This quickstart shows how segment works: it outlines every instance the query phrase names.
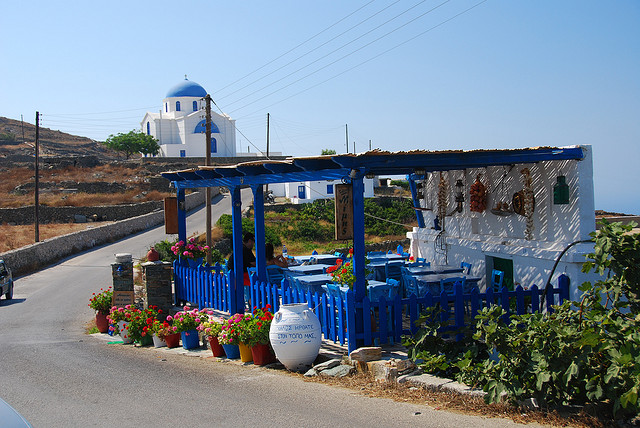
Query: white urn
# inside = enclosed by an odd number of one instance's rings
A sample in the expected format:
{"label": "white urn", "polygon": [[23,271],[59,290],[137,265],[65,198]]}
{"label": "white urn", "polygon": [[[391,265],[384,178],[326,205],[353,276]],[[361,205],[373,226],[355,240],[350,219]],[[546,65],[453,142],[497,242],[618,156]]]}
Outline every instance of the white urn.
{"label": "white urn", "polygon": [[283,304],[274,316],[270,329],[270,341],[277,358],[288,370],[295,371],[307,370],[317,358],[321,345],[321,325],[316,315],[309,308],[305,302],[296,304]]}

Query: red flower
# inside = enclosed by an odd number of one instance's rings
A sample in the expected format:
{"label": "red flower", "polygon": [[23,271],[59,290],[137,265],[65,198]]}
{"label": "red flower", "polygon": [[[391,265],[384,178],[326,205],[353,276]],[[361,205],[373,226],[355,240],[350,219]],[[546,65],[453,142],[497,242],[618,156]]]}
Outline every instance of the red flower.
{"label": "red flower", "polygon": [[349,250],[349,254],[353,254],[353,248],[352,248],[350,249]]}
{"label": "red flower", "polygon": [[345,274],[346,272],[347,274],[347,269],[342,269],[341,273]]}

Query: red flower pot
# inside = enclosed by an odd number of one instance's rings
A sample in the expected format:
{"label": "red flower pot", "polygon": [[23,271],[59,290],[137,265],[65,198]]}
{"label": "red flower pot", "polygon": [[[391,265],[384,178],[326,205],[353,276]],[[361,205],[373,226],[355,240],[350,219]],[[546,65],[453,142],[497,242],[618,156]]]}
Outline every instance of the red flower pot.
{"label": "red flower pot", "polygon": [[104,313],[100,311],[96,313],[96,325],[100,333],[107,333],[109,328],[109,322],[107,319],[107,313]]}
{"label": "red flower pot", "polygon": [[210,348],[212,352],[214,357],[223,357],[225,356],[224,349],[219,343],[217,337],[215,336],[209,336],[208,339],[210,346]]}
{"label": "red flower pot", "polygon": [[259,344],[252,347],[251,348],[252,355],[254,364],[260,366],[272,363],[276,361],[275,356],[269,344]]}
{"label": "red flower pot", "polygon": [[165,340],[168,348],[174,348],[179,346],[181,334],[179,333],[176,333],[165,336]]}

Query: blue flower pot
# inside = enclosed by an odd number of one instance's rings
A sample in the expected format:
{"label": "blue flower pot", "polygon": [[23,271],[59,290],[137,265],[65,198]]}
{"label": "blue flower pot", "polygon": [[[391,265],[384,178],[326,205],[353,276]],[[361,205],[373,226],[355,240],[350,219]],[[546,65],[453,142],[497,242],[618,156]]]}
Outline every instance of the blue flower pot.
{"label": "blue flower pot", "polygon": [[223,343],[223,347],[227,358],[232,359],[239,359],[240,357],[240,352],[239,347],[238,345],[224,344]]}
{"label": "blue flower pot", "polygon": [[199,335],[197,330],[193,329],[194,330],[190,330],[181,332],[181,337],[183,348],[187,350],[190,349],[195,349],[200,347]]}
{"label": "blue flower pot", "polygon": [[194,259],[187,258],[187,261],[190,268],[195,269],[203,263],[203,258],[198,258],[194,260]]}

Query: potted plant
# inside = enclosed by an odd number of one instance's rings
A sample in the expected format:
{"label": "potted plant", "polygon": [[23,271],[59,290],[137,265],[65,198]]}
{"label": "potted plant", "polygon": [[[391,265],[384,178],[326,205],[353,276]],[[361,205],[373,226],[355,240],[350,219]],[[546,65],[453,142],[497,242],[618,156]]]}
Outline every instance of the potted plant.
{"label": "potted plant", "polygon": [[142,310],[135,308],[131,308],[130,311],[131,315],[130,318],[130,322],[128,326],[128,331],[130,336],[134,341],[142,346],[150,345],[152,342],[152,335],[151,326],[156,319],[158,314],[157,310],[153,308],[150,308]]}
{"label": "potted plant", "polygon": [[208,321],[202,322],[198,328],[202,334],[206,337],[210,345],[210,348],[212,352],[214,357],[220,357],[225,356],[224,349],[221,345],[218,340],[218,336],[222,329],[222,322],[211,318]]}
{"label": "potted plant", "polygon": [[150,330],[152,334],[152,340],[155,347],[160,347],[167,346],[166,337],[167,336],[174,333],[171,325],[166,321],[162,321],[156,320],[150,325]]}
{"label": "potted plant", "polygon": [[113,306],[110,311],[108,318],[109,322],[114,325],[114,335],[119,333],[122,339],[124,344],[132,343],[133,340],[129,334],[128,329],[132,316],[135,312],[135,307],[132,305],[127,305],[123,308]]}
{"label": "potted plant", "polygon": [[180,333],[184,349],[193,349],[200,346],[197,327],[204,321],[208,321],[208,315],[214,313],[211,311],[192,309],[188,306],[184,306],[182,311],[175,314],[172,318],[172,326],[174,327],[174,331]]}
{"label": "potted plant", "polygon": [[92,296],[89,301],[88,306],[96,311],[96,325],[100,333],[107,333],[109,330],[109,322],[107,318],[108,315],[112,306],[112,299],[113,293],[111,287],[105,290],[102,287],[98,293],[92,293]]}
{"label": "potted plant", "polygon": [[198,245],[195,238],[190,238],[186,243],[181,240],[175,243],[171,248],[171,249],[175,255],[180,257],[181,260],[186,260],[191,268],[195,268],[199,266],[203,263],[203,260],[209,250],[208,245],[202,246]]}
{"label": "potted plant", "polygon": [[251,313],[244,313],[237,321],[235,324],[238,333],[240,357],[242,362],[249,362],[253,361],[250,345],[254,329],[255,321]]}
{"label": "potted plant", "polygon": [[223,322],[218,338],[219,343],[223,346],[227,358],[232,359],[240,358],[239,343],[240,342],[239,337],[240,331],[238,325],[243,318],[243,314],[235,314]]}
{"label": "potted plant", "polygon": [[[326,269],[326,272],[330,274],[333,282],[346,286],[352,289],[356,279],[353,268],[353,249],[350,249],[347,258],[343,263],[339,259],[335,266],[332,266]],[[370,269],[365,268],[365,276],[372,272]],[[365,258],[365,264],[368,264],[369,260]],[[368,281],[364,280],[367,284]]]}
{"label": "potted plant", "polygon": [[268,304],[263,308],[254,307],[252,322],[249,326],[250,332],[250,338],[247,344],[251,348],[252,358],[255,365],[263,365],[275,362],[275,356],[271,348],[269,335],[271,323],[273,319],[273,314],[269,311],[272,306]]}

